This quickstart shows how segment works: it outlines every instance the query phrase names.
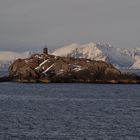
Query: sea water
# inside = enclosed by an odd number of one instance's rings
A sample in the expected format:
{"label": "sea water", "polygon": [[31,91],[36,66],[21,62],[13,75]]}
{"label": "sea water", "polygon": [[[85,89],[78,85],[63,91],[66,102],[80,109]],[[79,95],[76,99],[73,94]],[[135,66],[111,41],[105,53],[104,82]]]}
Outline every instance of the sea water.
{"label": "sea water", "polygon": [[140,85],[127,85],[115,84],[117,85],[109,84],[26,84],[12,83],[0,83],[0,140],[139,140],[140,138]]}

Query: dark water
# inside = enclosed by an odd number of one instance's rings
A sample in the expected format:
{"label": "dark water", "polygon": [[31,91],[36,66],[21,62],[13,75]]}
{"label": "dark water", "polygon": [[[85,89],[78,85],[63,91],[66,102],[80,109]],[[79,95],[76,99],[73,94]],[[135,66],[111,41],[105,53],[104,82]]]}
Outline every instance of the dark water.
{"label": "dark water", "polygon": [[[0,83],[0,140],[140,140],[140,85],[110,85],[88,84],[28,84],[6,83]],[[132,70],[128,72],[140,74],[139,70]],[[7,71],[0,71],[0,75],[7,75]],[[125,70],[122,71],[126,72]]]}
{"label": "dark water", "polygon": [[28,84],[6,83],[0,83],[0,140],[140,140],[140,85],[109,85],[87,84]]}

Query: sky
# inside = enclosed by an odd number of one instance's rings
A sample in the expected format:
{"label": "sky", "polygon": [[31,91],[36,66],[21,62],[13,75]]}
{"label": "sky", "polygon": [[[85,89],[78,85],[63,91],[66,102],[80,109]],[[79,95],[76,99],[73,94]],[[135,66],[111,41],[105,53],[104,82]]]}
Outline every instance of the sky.
{"label": "sky", "polygon": [[42,49],[45,44],[47,45],[50,50],[54,50],[59,47],[73,43],[84,43],[95,42],[108,43],[114,46],[119,47],[125,47],[129,48],[140,47],[140,0],[0,0],[0,51],[22,51]]}

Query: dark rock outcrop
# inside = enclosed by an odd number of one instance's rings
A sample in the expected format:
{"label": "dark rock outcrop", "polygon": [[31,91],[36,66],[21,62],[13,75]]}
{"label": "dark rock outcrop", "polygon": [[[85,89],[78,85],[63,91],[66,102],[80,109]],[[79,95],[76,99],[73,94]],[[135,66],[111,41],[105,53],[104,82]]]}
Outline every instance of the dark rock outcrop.
{"label": "dark rock outcrop", "polygon": [[2,76],[4,77],[0,77],[0,82],[9,82],[13,80],[8,76]]}
{"label": "dark rock outcrop", "polygon": [[121,73],[118,69],[114,68],[112,65],[102,61],[96,61],[80,58],[82,59],[78,59],[66,57],[60,57],[51,55],[39,54],[33,54],[30,58],[24,59],[19,59],[14,62],[9,68],[9,74],[10,78],[14,81],[23,82],[46,82],[44,83],[51,82],[73,82],[94,83],[139,83],[140,81],[139,77],[134,75]]}

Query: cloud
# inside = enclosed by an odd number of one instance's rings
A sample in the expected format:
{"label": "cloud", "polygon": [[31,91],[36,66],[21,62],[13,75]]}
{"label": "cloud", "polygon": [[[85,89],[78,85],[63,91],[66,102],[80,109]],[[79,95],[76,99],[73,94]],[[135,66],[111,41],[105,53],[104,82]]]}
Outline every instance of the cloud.
{"label": "cloud", "polygon": [[119,0],[115,1],[109,0],[62,0],[13,0],[6,0],[4,1],[0,1],[0,49],[4,49],[5,47],[11,49],[18,49],[31,47],[33,48],[42,47],[43,44],[47,44],[52,47],[52,49],[58,46],[74,42],[88,42],[93,41],[108,42],[114,45],[122,47],[135,47],[140,44],[139,38],[140,34],[140,28],[139,30],[140,20],[139,16],[140,10],[140,0]]}

